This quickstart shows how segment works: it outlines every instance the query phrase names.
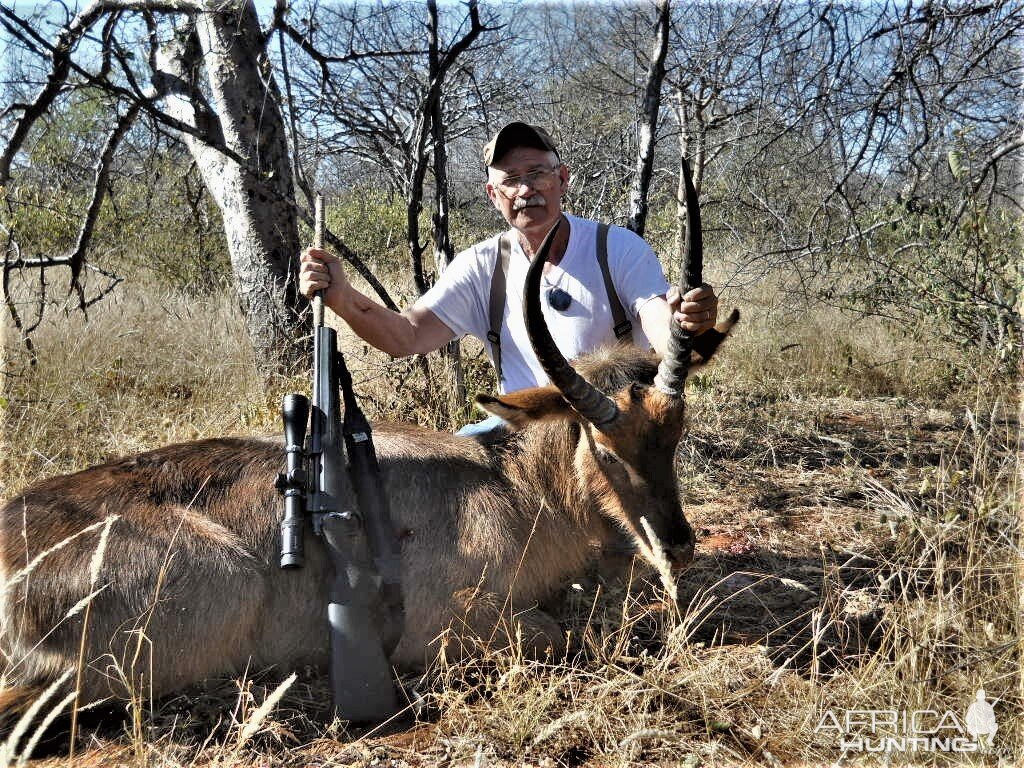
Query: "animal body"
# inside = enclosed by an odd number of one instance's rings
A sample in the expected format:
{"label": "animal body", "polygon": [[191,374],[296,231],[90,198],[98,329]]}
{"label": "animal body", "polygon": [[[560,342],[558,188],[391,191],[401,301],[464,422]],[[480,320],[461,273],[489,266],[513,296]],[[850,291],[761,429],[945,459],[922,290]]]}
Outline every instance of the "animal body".
{"label": "animal body", "polygon": [[[27,691],[49,682],[77,664],[85,612],[67,613],[94,590],[86,637],[83,700],[126,694],[126,682],[141,682],[156,695],[214,676],[268,665],[283,669],[326,664],[325,594],[331,571],[322,547],[309,543],[305,569],[283,572],[277,567],[280,499],[273,484],[282,464],[281,440],[225,438],[174,445],[42,481],[7,503],[0,512],[0,567],[4,581],[2,617],[6,685]],[[454,620],[460,628],[474,612],[474,596],[482,606],[495,596],[512,614],[525,611],[533,643],[558,647],[557,625],[533,611],[591,560],[600,547],[626,536],[645,550],[648,544],[638,518],[644,514],[680,565],[692,554],[693,534],[680,508],[672,458],[684,424],[648,384],[656,373],[657,359],[634,348],[615,348],[580,362],[582,375],[613,395],[625,420],[616,436],[597,433],[570,408],[554,386],[522,391],[486,403],[520,428],[486,443],[409,425],[379,424],[373,433],[402,550],[402,572],[406,603],[405,631],[390,660],[398,667],[421,667],[439,648],[439,639]],[[90,568],[106,519],[115,515],[95,582],[90,580]],[[488,638],[498,617],[484,610],[472,631]],[[23,578],[18,574],[46,550],[51,550]]]}
{"label": "animal body", "polygon": [[[225,438],[169,446],[37,483],[0,508],[0,623],[4,668],[0,712],[84,663],[79,700],[136,694],[159,695],[213,676],[272,666],[283,672],[309,664],[325,666],[328,655],[325,603],[331,571],[324,549],[310,541],[303,570],[278,569],[280,502],[274,483],[283,462],[282,440]],[[390,658],[395,667],[420,667],[440,650],[450,627],[457,639],[512,633],[517,616],[526,642],[539,652],[562,644],[557,624],[537,609],[605,545],[627,539],[650,561],[662,547],[671,564],[682,567],[693,556],[694,536],[680,505],[674,458],[684,427],[683,382],[692,355],[688,346],[665,361],[629,346],[600,351],[571,367],[548,334],[539,305],[541,269],[551,237],[530,268],[526,313],[531,341],[553,384],[477,401],[512,427],[484,443],[409,425],[378,424],[373,435],[401,551],[406,626]],[[709,360],[738,316],[735,312],[724,325],[695,338],[692,353],[698,362]]]}

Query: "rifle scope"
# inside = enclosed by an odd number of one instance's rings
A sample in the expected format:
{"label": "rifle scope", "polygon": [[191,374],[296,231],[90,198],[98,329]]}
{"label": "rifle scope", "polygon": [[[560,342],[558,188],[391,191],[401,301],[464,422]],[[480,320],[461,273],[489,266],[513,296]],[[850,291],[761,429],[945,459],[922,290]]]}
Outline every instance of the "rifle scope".
{"label": "rifle scope", "polygon": [[289,394],[284,396],[282,403],[282,417],[285,435],[286,471],[279,477],[279,486],[284,497],[284,513],[281,523],[281,556],[280,567],[284,569],[300,568],[304,566],[303,534],[305,503],[305,490],[307,482],[304,458],[304,445],[309,408],[309,399],[300,394]]}

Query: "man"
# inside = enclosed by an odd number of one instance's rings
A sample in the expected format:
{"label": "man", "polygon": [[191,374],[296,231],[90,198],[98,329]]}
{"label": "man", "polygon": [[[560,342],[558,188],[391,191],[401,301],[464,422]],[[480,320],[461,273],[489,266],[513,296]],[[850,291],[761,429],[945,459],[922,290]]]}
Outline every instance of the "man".
{"label": "man", "polygon": [[[527,338],[521,306],[528,263],[555,222],[561,222],[544,270],[545,318],[563,354],[569,360],[629,332],[632,321],[632,341],[665,355],[671,320],[697,334],[714,326],[718,300],[709,285],[689,292],[681,300],[676,289],[670,289],[654,252],[642,238],[625,229],[611,228],[605,237],[597,223],[562,213],[562,199],[568,188],[569,170],[559,157],[555,143],[543,128],[515,121],[502,128],[484,148],[488,197],[512,229],[461,252],[429,291],[404,312],[394,312],[352,288],[339,259],[325,250],[307,249],[301,257],[300,290],[307,298],[325,288],[325,304],[343,318],[360,338],[394,357],[432,352],[459,335],[471,334],[485,342],[498,373],[500,391],[506,392],[549,383]],[[505,273],[504,306],[493,304],[491,295],[497,269]],[[496,417],[463,428],[459,434],[479,434],[500,425],[500,419]],[[501,251],[506,253],[507,272],[501,268]],[[605,286],[606,271],[615,295]],[[614,322],[617,315],[630,322]],[[604,241],[606,257],[599,253]]]}

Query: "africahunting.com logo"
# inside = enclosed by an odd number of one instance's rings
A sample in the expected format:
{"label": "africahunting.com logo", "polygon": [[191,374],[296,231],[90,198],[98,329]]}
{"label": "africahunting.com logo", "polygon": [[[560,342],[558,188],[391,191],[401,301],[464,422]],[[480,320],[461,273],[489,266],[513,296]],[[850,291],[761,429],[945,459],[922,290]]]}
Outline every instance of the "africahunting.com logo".
{"label": "africahunting.com logo", "polygon": [[932,709],[912,710],[859,710],[828,710],[821,716],[814,733],[827,734],[832,733],[838,738],[843,752],[885,753],[892,752],[943,752],[964,753],[980,751],[989,748],[998,728],[993,707],[987,700],[984,689],[980,689],[962,718],[951,711],[940,712]]}

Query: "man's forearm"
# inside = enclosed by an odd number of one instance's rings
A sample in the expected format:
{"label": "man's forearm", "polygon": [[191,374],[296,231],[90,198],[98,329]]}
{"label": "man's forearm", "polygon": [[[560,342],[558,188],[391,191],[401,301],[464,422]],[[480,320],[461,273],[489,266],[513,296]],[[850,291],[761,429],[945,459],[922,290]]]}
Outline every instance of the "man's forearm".
{"label": "man's forearm", "polygon": [[344,301],[340,307],[330,307],[339,314],[359,337],[376,348],[394,357],[404,357],[416,353],[415,343],[416,337],[415,328],[407,317],[379,304],[350,286]]}
{"label": "man's forearm", "polygon": [[655,352],[663,358],[666,354],[670,332],[670,326],[672,319],[672,311],[670,305],[663,298],[654,298],[647,302],[640,308],[639,319],[644,333]]}
{"label": "man's forearm", "polygon": [[669,325],[667,324],[657,326],[651,329],[650,332],[645,331],[649,342],[654,350],[660,357],[664,358],[667,353],[667,349],[670,332]]}

